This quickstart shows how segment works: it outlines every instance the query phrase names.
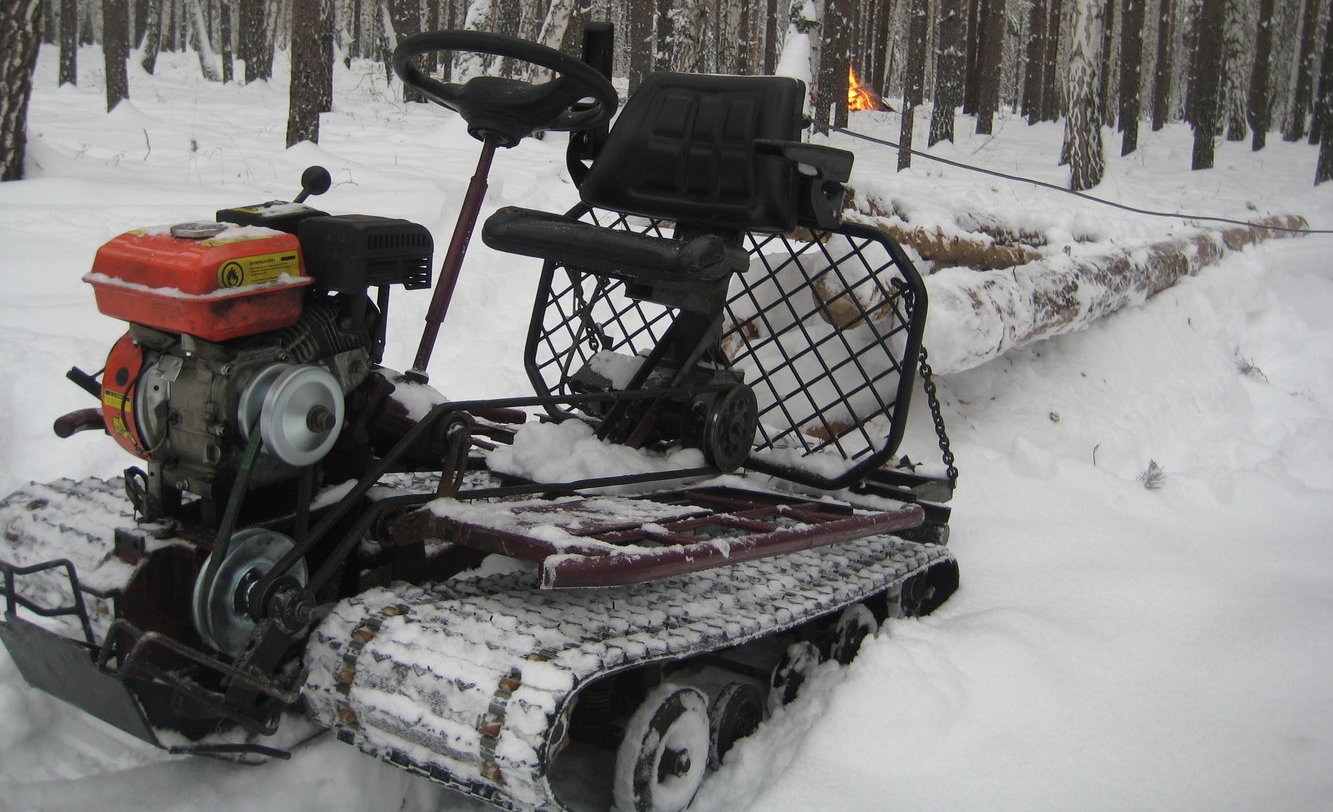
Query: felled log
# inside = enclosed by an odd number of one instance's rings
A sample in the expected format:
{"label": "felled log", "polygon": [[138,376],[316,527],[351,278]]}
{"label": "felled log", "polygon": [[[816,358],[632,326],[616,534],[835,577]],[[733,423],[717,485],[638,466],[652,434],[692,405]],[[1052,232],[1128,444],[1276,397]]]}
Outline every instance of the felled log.
{"label": "felled log", "polygon": [[1097,320],[1128,306],[1135,305],[1221,259],[1228,250],[1236,250],[1268,238],[1295,236],[1300,232],[1275,230],[1308,228],[1305,219],[1295,215],[1266,218],[1254,226],[1229,227],[1099,256],[1058,255],[1002,271],[979,271],[968,268],[946,268],[927,277],[930,307],[925,340],[935,371],[945,373],[964,371],[1036,340],[1083,329]]}
{"label": "felled log", "polygon": [[1021,243],[1002,243],[984,234],[948,235],[941,228],[929,229],[881,220],[874,224],[900,243],[912,247],[922,258],[933,262],[937,266],[960,266],[977,270],[996,270],[1021,265],[1040,259],[1041,255],[1037,250]]}

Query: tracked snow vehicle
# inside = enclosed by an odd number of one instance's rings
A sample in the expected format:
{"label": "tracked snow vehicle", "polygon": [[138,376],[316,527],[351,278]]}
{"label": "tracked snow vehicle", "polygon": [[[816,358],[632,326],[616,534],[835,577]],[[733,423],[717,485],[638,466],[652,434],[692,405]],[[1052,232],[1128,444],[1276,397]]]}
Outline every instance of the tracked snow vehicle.
{"label": "tracked snow vehicle", "polygon": [[[87,276],[102,312],[130,324],[99,375],[69,373],[99,404],[56,420],[57,434],[103,429],[140,461],[117,479],[32,484],[0,502],[4,615],[0,635],[27,681],[142,739],[174,751],[251,759],[285,754],[273,737],[283,719],[299,713],[365,751],[501,807],[681,810],[710,769],[773,708],[792,699],[812,667],[827,657],[849,662],[863,637],[889,618],[929,613],[957,588],[958,566],[944,547],[954,471],[922,349],[926,291],[910,261],[888,235],[841,219],[851,153],[801,142],[803,85],[788,78],[651,74],[607,131],[618,100],[608,80],[609,28],[590,27],[583,62],[534,44],[482,32],[436,32],[405,40],[393,60],[404,82],[462,116],[483,150],[438,279],[417,356],[403,375],[382,366],[391,289],[431,287],[432,236],[421,224],[365,215],[329,215],[304,201],[329,189],[328,173],[309,169],[296,200],[220,210],[214,220],[129,232],[104,245]],[[540,130],[571,130],[569,165],[583,202],[565,214],[505,207],[487,218],[481,236],[490,247],[543,260],[525,351],[532,397],[450,402],[430,387],[426,367],[479,213],[493,154]],[[498,462],[533,433],[527,424],[568,426],[668,464],[568,481],[532,481]],[[475,51],[529,63],[555,75],[545,84],[489,77],[444,84],[415,66],[417,56],[442,51]],[[923,378],[948,473],[934,478],[893,467],[913,390]]]}

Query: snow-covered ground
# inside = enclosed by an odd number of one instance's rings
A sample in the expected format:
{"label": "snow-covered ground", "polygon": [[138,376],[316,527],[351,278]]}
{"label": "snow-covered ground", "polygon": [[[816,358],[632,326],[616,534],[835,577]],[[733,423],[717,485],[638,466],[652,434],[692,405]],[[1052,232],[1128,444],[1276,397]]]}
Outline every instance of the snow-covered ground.
{"label": "snow-covered ground", "polygon": [[[1333,238],[1316,235],[1253,247],[1082,333],[1043,342],[938,382],[962,476],[951,525],[964,586],[930,618],[892,624],[848,667],[826,666],[806,693],[738,748],[698,795],[695,808],[773,810],[988,809],[1326,809],[1333,786],[1333,433]],[[0,493],[32,480],[114,474],[130,462],[115,444],[94,432],[59,441],[48,429],[54,416],[89,405],[87,395],[62,377],[71,364],[95,371],[124,325],[95,312],[91,289],[80,280],[98,246],[124,230],[210,216],[218,208],[295,195],[301,169],[316,162],[331,169],[336,186],[316,203],[329,211],[372,213],[421,221],[445,245],[478,151],[456,117],[437,108],[394,101],[381,65],[339,70],[335,111],[323,118],[321,144],[285,149],[285,67],[271,84],[220,87],[201,80],[193,55],[162,55],[157,77],[131,73],[131,101],[106,115],[97,50],[81,54],[81,87],[55,89],[55,52],[43,50],[29,120],[29,179],[0,186]],[[74,809],[409,810],[479,808],[324,736],[297,750],[292,760],[252,768],[158,753],[25,686],[6,653],[0,653],[0,810]],[[1257,155],[1244,144],[1220,144],[1217,170],[1189,172],[1189,131],[1174,126],[1143,136],[1141,150],[1124,159],[1108,137],[1108,178],[1094,193],[1140,207],[1245,218],[1294,212],[1318,228],[1333,228],[1333,184],[1311,187],[1316,149],[1277,141]],[[1121,246],[1194,229],[1184,221],[1145,218],[917,159],[911,170],[895,174],[896,153],[839,136],[831,142],[858,152],[853,185],[888,197],[923,224],[995,223],[1045,236],[1049,252]],[[520,352],[537,261],[494,254],[477,241],[431,365],[432,381],[457,397],[526,395]],[[1001,116],[995,136],[975,137],[960,117],[958,142],[938,154],[1059,183],[1059,128]],[[576,196],[563,171],[562,135],[498,154],[487,204],[563,210]],[[387,363],[408,364],[429,294],[397,297]],[[895,114],[854,114],[851,128],[894,139]],[[913,456],[930,458],[934,438],[923,429]]]}

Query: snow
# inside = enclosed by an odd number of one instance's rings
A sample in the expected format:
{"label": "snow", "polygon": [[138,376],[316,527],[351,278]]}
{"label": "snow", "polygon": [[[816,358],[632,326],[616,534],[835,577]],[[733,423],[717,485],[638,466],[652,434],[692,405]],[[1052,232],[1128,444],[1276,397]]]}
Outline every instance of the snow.
{"label": "snow", "polygon": [[[1064,809],[1324,810],[1333,787],[1333,544],[1333,281],[1327,235],[1254,246],[1084,331],[1034,344],[937,381],[962,475],[950,541],[963,569],[961,590],[930,618],[892,623],[847,667],[821,666],[800,698],[736,748],[695,800],[703,810]],[[86,71],[83,86],[55,89],[55,51],[42,49],[31,112],[27,180],[0,185],[0,333],[5,384],[0,393],[0,495],[29,481],[114,474],[133,462],[109,439],[89,433],[59,441],[48,429],[53,418],[93,402],[60,374],[72,364],[95,371],[125,325],[96,313],[91,288],[80,280],[102,242],[144,224],[207,219],[219,208],[292,197],[305,166],[322,162],[335,179],[320,208],[412,219],[446,244],[479,149],[455,116],[433,106],[401,104],[378,64],[338,68],[335,112],[323,116],[321,142],[284,150],[286,65],[278,59],[274,80],[245,87],[204,82],[193,54],[162,54],[154,77],[130,64],[131,100],[107,115],[97,69]],[[292,760],[255,767],[167,756],[24,686],[6,652],[0,657],[0,809],[477,810],[480,806],[323,736],[295,750]],[[980,221],[1043,236],[1043,252],[1084,254],[1187,234],[1198,228],[1186,221],[1143,217],[922,160],[898,174],[895,152],[836,135],[829,142],[858,152],[853,185],[895,203],[913,224],[959,229]],[[1218,169],[1189,172],[1189,130],[1176,125],[1142,136],[1140,151],[1121,159],[1108,142],[1108,174],[1096,195],[1142,207],[1245,219],[1300,213],[1316,228],[1333,228],[1333,184],[1311,187],[1316,148],[1276,141],[1259,154],[1244,144],[1218,143]],[[520,351],[539,262],[490,252],[477,239],[430,365],[432,383],[452,399],[527,395]],[[971,120],[958,120],[958,143],[937,145],[936,154],[1061,184],[1058,128],[1000,115],[994,136],[970,136]],[[509,203],[560,212],[576,199],[563,170],[563,136],[549,136],[498,155],[484,214]],[[386,364],[409,364],[430,293],[396,291]],[[937,459],[928,413],[918,407],[906,449],[914,459]],[[851,128],[893,138],[899,122],[893,113],[856,113]],[[1139,481],[1152,462],[1164,472],[1158,489]],[[89,48],[79,62],[96,68],[101,54]]]}

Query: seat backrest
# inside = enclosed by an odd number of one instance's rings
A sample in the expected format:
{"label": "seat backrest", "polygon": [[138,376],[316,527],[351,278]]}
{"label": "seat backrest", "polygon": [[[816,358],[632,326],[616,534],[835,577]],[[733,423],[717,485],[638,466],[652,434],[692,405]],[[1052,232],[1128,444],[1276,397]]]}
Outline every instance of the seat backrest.
{"label": "seat backrest", "polygon": [[794,163],[777,156],[757,153],[755,139],[799,141],[805,87],[799,80],[783,77],[747,77],[659,72],[648,75],[625,106],[581,186],[581,196],[588,205],[644,216],[667,219],[700,228],[776,232],[792,230],[797,221],[798,177]]}

